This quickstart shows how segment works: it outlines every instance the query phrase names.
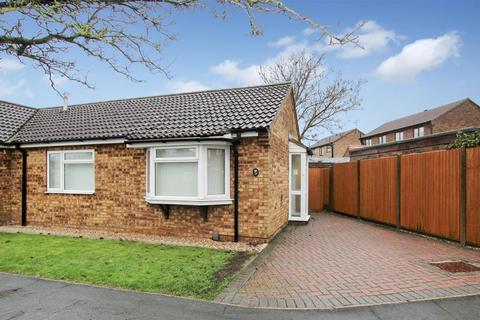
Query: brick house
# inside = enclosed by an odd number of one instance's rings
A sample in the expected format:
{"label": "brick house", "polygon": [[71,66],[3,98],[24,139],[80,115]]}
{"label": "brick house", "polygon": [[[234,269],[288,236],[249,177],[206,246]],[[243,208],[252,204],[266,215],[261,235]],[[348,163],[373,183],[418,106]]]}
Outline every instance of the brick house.
{"label": "brick house", "polygon": [[361,139],[363,147],[359,148],[351,148],[349,151],[351,159],[357,159],[408,153],[417,152],[421,152],[444,149],[454,141],[457,131],[469,128],[480,127],[480,106],[468,98],[434,108],[385,123],[368,133],[364,135]]}
{"label": "brick house", "polygon": [[267,242],[290,221],[308,221],[306,160],[306,148],[300,143],[293,94],[289,83],[262,86],[208,91],[109,101],[53,108],[37,109],[4,102],[0,106],[0,223],[6,224],[69,228],[98,231],[211,238],[227,241]]}
{"label": "brick house", "polygon": [[310,148],[315,156],[327,158],[333,158],[348,157],[348,150],[350,146],[360,145],[360,139],[363,135],[363,132],[355,128],[350,130],[338,133],[322,139],[315,143]]}

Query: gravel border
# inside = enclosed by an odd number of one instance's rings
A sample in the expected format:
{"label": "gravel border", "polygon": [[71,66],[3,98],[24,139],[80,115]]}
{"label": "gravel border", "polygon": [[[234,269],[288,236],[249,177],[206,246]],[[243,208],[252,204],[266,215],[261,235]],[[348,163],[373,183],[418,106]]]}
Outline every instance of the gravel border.
{"label": "gravel border", "polygon": [[267,244],[262,244],[254,245],[242,242],[221,242],[203,238],[183,237],[178,237],[151,235],[116,233],[91,230],[81,230],[62,228],[53,228],[26,226],[0,226],[0,232],[7,233],[41,234],[48,235],[73,237],[78,238],[114,240],[132,241],[150,244],[160,244],[197,247],[240,252],[246,252],[261,253],[267,246]]}

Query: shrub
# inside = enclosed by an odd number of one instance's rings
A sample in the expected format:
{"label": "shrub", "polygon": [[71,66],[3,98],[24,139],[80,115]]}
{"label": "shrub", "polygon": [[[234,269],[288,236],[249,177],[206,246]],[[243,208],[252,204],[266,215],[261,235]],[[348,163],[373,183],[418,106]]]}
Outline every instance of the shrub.
{"label": "shrub", "polygon": [[480,146],[480,129],[470,133],[458,132],[457,132],[455,141],[449,146],[450,149],[465,148],[469,148],[476,147]]}

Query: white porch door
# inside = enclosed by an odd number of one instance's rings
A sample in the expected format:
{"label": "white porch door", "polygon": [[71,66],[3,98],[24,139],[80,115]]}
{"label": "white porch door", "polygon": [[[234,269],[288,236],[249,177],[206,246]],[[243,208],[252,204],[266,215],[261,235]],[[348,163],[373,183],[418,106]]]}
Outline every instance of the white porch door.
{"label": "white porch door", "polygon": [[289,188],[290,192],[289,199],[289,220],[294,221],[308,221],[310,217],[308,213],[308,192],[307,194],[308,178],[307,171],[308,169],[307,156],[306,152],[290,152],[289,168]]}

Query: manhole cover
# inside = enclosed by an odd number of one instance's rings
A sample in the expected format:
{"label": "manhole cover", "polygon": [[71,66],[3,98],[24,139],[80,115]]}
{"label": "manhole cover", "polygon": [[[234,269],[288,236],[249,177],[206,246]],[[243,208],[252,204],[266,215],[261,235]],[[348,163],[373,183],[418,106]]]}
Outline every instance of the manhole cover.
{"label": "manhole cover", "polygon": [[440,262],[430,263],[431,265],[439,268],[445,271],[453,273],[466,272],[473,272],[480,271],[480,267],[473,264],[462,261],[448,261],[446,262]]}

